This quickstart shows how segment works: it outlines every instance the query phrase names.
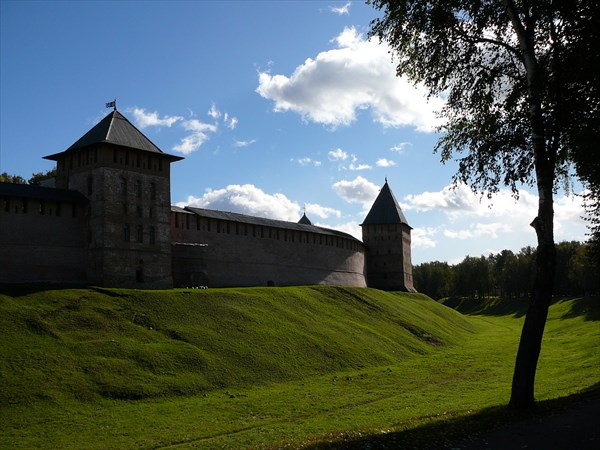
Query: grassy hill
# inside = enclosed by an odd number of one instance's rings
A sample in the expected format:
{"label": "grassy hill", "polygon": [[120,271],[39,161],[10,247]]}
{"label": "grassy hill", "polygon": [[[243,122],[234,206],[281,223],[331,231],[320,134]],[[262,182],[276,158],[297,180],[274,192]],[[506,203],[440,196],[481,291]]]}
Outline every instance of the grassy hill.
{"label": "grassy hill", "polygon": [[80,289],[34,292],[29,295],[0,296],[0,326],[6,343],[1,350],[2,373],[13,375],[2,380],[1,402],[25,403],[44,398],[56,400],[71,399],[90,401],[100,398],[133,399],[173,395],[192,395],[220,388],[295,380],[320,374],[394,363],[406,357],[431,351],[437,346],[453,343],[472,328],[462,316],[421,295],[390,294],[363,289],[315,287],[307,288],[143,291]]}
{"label": "grassy hill", "polygon": [[[521,321],[510,314],[465,316],[424,296],[356,288],[318,287],[151,291],[104,289],[76,289],[44,290],[22,287],[0,288],[0,383],[1,447],[123,448],[179,445],[185,448],[297,446],[362,434],[409,428],[447,415],[463,414],[505,402]],[[595,314],[597,302],[583,307],[575,300],[553,306],[546,338],[561,344],[540,358],[548,361],[539,378],[548,381],[540,396],[550,398],[577,392],[598,382],[597,370],[599,334]]]}

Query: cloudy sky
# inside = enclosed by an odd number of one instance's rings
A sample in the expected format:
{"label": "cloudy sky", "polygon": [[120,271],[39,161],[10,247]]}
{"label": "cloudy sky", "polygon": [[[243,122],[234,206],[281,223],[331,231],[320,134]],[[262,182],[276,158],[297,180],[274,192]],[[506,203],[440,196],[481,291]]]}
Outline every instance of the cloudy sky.
{"label": "cloudy sky", "polygon": [[[413,263],[439,260],[457,262],[467,255],[476,256],[536,244],[533,229],[528,225],[535,215],[537,198],[532,188],[523,188],[518,202],[504,189],[490,201],[464,186],[451,189],[455,163],[442,164],[432,150],[439,136],[433,131],[439,123],[436,112],[444,102],[436,97],[426,101],[424,89],[396,76],[387,46],[366,39],[369,22],[378,12],[361,2],[314,1],[132,2],[34,2],[0,1],[0,171],[25,176],[53,168],[42,156],[65,150],[108,112],[103,104],[116,98],[118,109],[164,151],[186,157],[172,166],[172,203],[238,212],[297,222],[304,209],[313,223],[346,231],[360,238],[360,225],[386,177],[413,229]],[[555,207],[557,240],[584,240],[586,231],[579,197],[560,192]],[[576,181],[570,191],[578,193]]]}

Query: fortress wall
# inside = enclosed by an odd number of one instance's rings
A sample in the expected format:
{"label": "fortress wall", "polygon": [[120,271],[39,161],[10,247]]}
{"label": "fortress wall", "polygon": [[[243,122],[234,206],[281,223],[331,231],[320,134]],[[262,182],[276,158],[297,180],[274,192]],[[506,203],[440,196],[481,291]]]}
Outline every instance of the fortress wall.
{"label": "fortress wall", "polygon": [[0,266],[0,282],[29,282],[40,281],[85,282],[87,278],[86,267],[87,255],[85,206],[59,202],[27,199],[25,206],[22,198],[5,198],[0,203],[0,250],[3,262]]}
{"label": "fortress wall", "polygon": [[364,266],[364,254],[361,242],[352,239],[313,232],[309,232],[204,218],[185,212],[172,214],[173,268],[175,285],[206,285],[211,287],[327,284],[365,287]]}

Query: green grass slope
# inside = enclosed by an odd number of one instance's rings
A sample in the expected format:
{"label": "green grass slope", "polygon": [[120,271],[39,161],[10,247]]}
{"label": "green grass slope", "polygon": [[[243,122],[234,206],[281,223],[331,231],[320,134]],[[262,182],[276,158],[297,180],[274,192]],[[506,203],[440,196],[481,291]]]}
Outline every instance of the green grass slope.
{"label": "green grass slope", "polygon": [[[0,296],[0,448],[295,448],[354,442],[357,447],[424,448],[440,446],[453,433],[476,429],[481,423],[496,419],[495,411],[508,400],[515,354],[523,319],[519,309],[505,304],[471,305],[473,313],[467,316],[418,294],[389,293],[368,289],[325,287],[227,289],[196,291],[181,290],[157,292],[95,289],[40,290],[3,287]],[[550,309],[537,376],[536,399],[547,400],[567,396],[600,386],[600,336],[598,299],[568,299],[555,302]],[[437,434],[417,430],[439,430]]]}
{"label": "green grass slope", "polygon": [[0,328],[4,340],[0,353],[1,384],[0,401],[4,404],[26,404],[40,399],[92,401],[99,398],[136,399],[160,396],[191,395],[222,388],[301,379],[319,374],[391,364],[412,355],[426,353],[456,341],[472,328],[459,314],[421,295],[387,293],[365,289],[325,287],[205,290],[147,291],[89,289],[51,290],[31,293],[23,292],[0,296]]}

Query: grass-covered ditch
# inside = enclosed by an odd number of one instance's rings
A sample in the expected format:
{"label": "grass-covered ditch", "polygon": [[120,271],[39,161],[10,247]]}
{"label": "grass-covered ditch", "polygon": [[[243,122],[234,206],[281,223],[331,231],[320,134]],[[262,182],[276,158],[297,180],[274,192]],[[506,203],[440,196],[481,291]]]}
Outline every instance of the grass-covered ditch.
{"label": "grass-covered ditch", "polygon": [[[522,320],[522,304],[499,304],[495,301],[451,305],[468,316],[419,294],[392,293],[360,288],[316,287],[149,291],[106,289],[45,289],[39,286],[1,286],[0,291],[0,447],[13,448],[266,448],[320,446],[330,442],[356,442],[388,435],[423,440],[418,430],[435,424],[474,419],[506,403]],[[537,399],[545,400],[572,395],[599,384],[600,351],[599,302],[597,298],[558,300],[551,308],[537,378]]]}

